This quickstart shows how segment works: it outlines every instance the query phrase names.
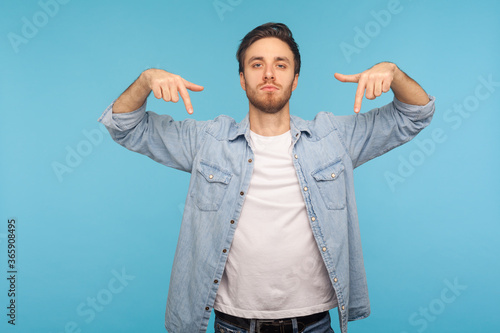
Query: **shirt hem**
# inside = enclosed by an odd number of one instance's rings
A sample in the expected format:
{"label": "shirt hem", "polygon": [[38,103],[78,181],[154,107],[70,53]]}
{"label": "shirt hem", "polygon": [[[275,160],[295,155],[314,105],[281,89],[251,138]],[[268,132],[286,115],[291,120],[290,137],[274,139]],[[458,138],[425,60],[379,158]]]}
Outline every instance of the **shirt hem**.
{"label": "shirt hem", "polygon": [[234,316],[249,319],[271,319],[292,318],[310,315],[321,312],[328,311],[339,306],[337,301],[327,303],[323,304],[305,308],[287,310],[271,311],[261,311],[241,309],[234,308],[223,304],[218,304],[214,306],[214,309],[223,313]]}

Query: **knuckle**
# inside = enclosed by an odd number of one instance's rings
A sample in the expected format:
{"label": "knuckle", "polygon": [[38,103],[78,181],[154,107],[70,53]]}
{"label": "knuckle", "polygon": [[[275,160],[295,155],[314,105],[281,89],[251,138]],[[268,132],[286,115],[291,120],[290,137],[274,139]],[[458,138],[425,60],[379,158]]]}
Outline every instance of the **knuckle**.
{"label": "knuckle", "polygon": [[154,85],[164,87],[166,84],[166,80],[161,78],[156,78],[158,79],[154,79],[152,83]]}
{"label": "knuckle", "polygon": [[182,82],[180,77],[179,75],[175,75],[170,78],[170,80],[171,84],[177,86],[179,86],[181,83]]}

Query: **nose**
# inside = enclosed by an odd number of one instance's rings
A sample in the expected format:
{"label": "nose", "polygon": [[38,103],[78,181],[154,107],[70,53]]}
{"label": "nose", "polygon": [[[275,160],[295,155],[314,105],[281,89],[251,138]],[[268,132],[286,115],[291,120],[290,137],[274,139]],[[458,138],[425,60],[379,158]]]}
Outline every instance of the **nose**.
{"label": "nose", "polygon": [[267,67],[265,71],[264,76],[265,80],[274,80],[275,78],[274,72],[272,66],[267,66]]}

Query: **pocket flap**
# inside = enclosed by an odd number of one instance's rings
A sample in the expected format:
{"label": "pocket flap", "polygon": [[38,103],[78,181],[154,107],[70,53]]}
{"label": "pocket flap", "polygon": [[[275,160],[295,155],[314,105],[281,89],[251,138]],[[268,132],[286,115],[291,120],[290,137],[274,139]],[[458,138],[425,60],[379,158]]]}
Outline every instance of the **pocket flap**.
{"label": "pocket flap", "polygon": [[215,165],[206,163],[207,162],[200,161],[200,165],[198,169],[200,173],[207,181],[212,183],[214,182],[226,184],[230,184],[229,183],[232,177],[231,173],[228,172]]}
{"label": "pocket flap", "polygon": [[344,170],[344,165],[341,159],[336,161],[328,164],[312,172],[312,174],[313,178],[317,181],[321,181],[336,180],[341,174]]}

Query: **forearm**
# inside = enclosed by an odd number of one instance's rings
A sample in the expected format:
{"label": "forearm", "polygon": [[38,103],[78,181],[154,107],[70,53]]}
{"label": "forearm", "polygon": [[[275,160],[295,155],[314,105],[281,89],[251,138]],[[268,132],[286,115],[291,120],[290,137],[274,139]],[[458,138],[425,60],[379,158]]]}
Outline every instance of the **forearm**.
{"label": "forearm", "polygon": [[396,67],[393,80],[391,84],[391,88],[396,98],[400,101],[407,104],[416,105],[426,105],[429,101],[428,95],[420,85],[406,74],[402,71],[395,65]]}
{"label": "forearm", "polygon": [[133,111],[137,109],[143,105],[151,91],[146,79],[145,78],[145,72],[143,72],[119,97],[115,102],[113,106],[112,113],[128,113]]}
{"label": "forearm", "polygon": [[430,124],[435,108],[434,104],[435,98],[431,96],[429,103],[423,106],[403,103],[397,99],[381,107],[374,108],[368,112],[344,116],[331,116],[332,121],[335,125],[344,141],[355,168],[356,167],[409,141],[417,135],[423,129]]}

